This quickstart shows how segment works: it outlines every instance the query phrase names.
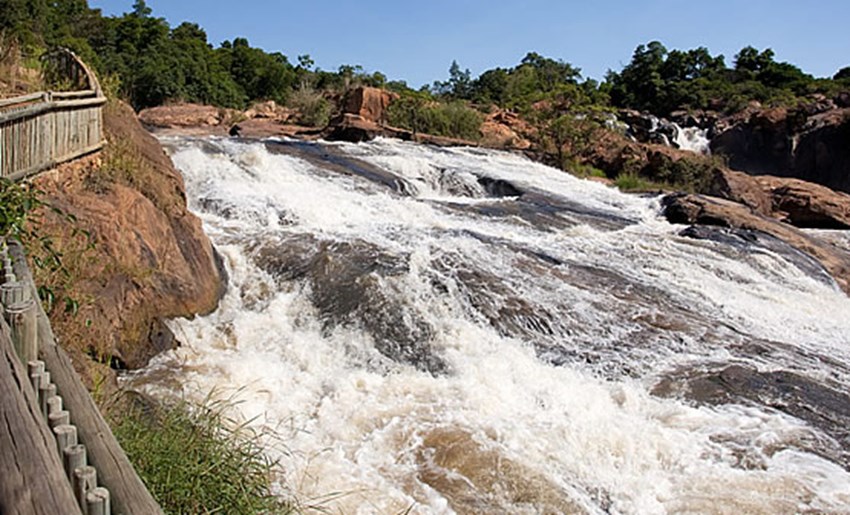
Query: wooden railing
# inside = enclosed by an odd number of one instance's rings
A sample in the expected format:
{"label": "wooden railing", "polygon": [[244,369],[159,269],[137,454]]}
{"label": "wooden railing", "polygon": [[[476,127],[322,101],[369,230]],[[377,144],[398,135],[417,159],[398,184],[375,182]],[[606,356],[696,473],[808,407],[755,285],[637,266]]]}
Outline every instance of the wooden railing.
{"label": "wooden railing", "polygon": [[0,485],[0,513],[80,514],[85,515],[133,514],[157,515],[163,513],[136,472],[77,375],[67,354],[56,343],[47,317],[37,299],[37,293],[21,247],[14,243],[0,249],[0,310],[6,315],[0,318],[0,409]]}
{"label": "wooden railing", "polygon": [[44,56],[45,80],[62,86],[82,88],[74,91],[44,91],[8,99],[0,99],[0,176],[16,180],[42,171],[101,149],[104,143],[102,110],[106,100],[95,75],[77,56],[68,50],[61,49]]}
{"label": "wooden railing", "polygon": [[[0,408],[0,515],[7,513],[107,515],[112,514],[162,514],[161,510],[134,469],[76,373],[68,356],[56,343],[49,321],[37,298],[37,292],[20,245],[0,241]],[[0,177],[17,180],[100,149],[103,145],[102,110],[106,100],[94,74],[71,51],[61,50],[45,56],[45,80],[78,90],[58,92],[46,91],[0,101]]]}

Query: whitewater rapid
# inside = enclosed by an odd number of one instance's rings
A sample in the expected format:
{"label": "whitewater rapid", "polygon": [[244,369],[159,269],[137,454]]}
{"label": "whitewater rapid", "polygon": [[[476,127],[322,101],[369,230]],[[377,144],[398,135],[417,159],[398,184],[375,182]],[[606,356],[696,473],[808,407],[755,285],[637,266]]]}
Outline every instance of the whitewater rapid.
{"label": "whitewater rapid", "polygon": [[[211,391],[239,398],[233,414],[264,433],[269,455],[281,461],[280,493],[309,506],[341,513],[755,513],[846,512],[850,502],[850,475],[839,461],[843,445],[833,435],[787,413],[751,402],[708,403],[658,391],[658,384],[732,363],[761,372],[790,371],[845,392],[850,384],[850,301],[832,281],[779,251],[685,238],[659,215],[659,199],[625,194],[507,153],[474,149],[441,149],[387,140],[358,145],[175,138],[163,140],[185,178],[189,202],[224,259],[230,276],[229,290],[213,315],[171,322],[182,347],[157,357],[148,369],[126,380],[158,396],[181,395],[203,400]],[[771,352],[750,352],[754,341]]]}

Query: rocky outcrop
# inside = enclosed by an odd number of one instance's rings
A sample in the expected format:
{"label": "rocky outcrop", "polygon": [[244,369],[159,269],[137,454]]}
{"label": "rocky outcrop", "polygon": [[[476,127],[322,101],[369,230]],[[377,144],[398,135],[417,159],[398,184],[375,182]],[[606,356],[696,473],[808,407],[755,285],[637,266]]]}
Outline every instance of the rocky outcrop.
{"label": "rocky outcrop", "polygon": [[218,127],[235,116],[236,111],[210,106],[187,103],[161,106],[145,109],[139,112],[139,118],[142,123],[151,128],[186,128],[209,127]]}
{"label": "rocky outcrop", "polygon": [[324,132],[324,137],[331,141],[365,142],[378,136],[401,137],[403,131],[399,131],[386,126],[387,110],[390,104],[399,95],[382,89],[369,87],[359,87],[347,92],[342,102],[342,112],[332,120]]}
{"label": "rocky outcrop", "polygon": [[712,195],[742,203],[759,213],[802,228],[839,229],[850,229],[850,195],[834,191],[824,186],[797,179],[768,176],[752,176],[739,172],[718,168],[715,172],[713,180],[707,192]]}
{"label": "rocky outcrop", "polygon": [[488,147],[494,148],[524,150],[530,149],[532,145],[529,140],[536,132],[533,127],[516,114],[509,111],[497,109],[486,117],[480,128],[481,138],[481,144]]}
{"label": "rocky outcrop", "polygon": [[808,104],[793,110],[784,108],[749,110],[729,122],[730,127],[718,135],[711,143],[712,153],[726,155],[731,168],[755,175],[771,175],[783,177],[792,177],[818,183],[839,191],[850,192],[850,108],[837,108],[835,101],[815,97]]}
{"label": "rocky outcrop", "polygon": [[282,123],[288,123],[296,114],[295,110],[278,105],[274,100],[268,100],[270,101],[260,102],[253,105],[241,115],[248,120],[259,119],[273,120]]}
{"label": "rocky outcrop", "polygon": [[344,141],[357,143],[371,140],[386,133],[385,128],[373,121],[354,114],[345,113],[332,121],[325,133],[325,139],[332,141]]}
{"label": "rocky outcrop", "polygon": [[[220,259],[202,229],[200,220],[187,210],[183,180],[156,140],[144,129],[128,105],[110,104],[105,111],[104,122],[109,143],[103,155],[70,165],[38,177],[37,182],[47,201],[75,218],[73,223],[51,211],[46,214],[42,231],[53,238],[71,275],[56,277],[36,267],[38,283],[55,287],[57,296],[67,294],[79,303],[79,312],[75,314],[58,306],[50,312],[54,329],[81,369],[85,369],[86,354],[95,362],[130,368],[143,367],[153,355],[177,344],[162,320],[210,312],[215,309],[225,286],[223,268]],[[93,246],[88,250],[79,229],[91,234]]]}
{"label": "rocky outcrop", "polygon": [[714,226],[732,229],[740,229],[768,235],[783,241],[795,249],[815,259],[834,278],[836,282],[846,293],[850,294],[850,254],[845,250],[826,241],[804,233],[794,227],[766,217],[743,205],[732,201],[705,196],[679,193],[663,198],[664,214],[671,223]]}
{"label": "rocky outcrop", "polygon": [[389,106],[393,100],[398,98],[397,94],[379,88],[367,87],[358,87],[348,92],[344,99],[342,113],[357,116],[363,120],[378,125],[382,125],[386,124],[386,113]]}

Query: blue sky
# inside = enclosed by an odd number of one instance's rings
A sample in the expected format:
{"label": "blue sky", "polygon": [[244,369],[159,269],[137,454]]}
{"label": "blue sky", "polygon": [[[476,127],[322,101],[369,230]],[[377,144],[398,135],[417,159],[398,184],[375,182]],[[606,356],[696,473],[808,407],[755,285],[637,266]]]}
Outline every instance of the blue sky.
{"label": "blue sky", "polygon": [[[687,49],[705,45],[714,53],[723,53],[730,65],[735,53],[746,45],[774,49],[778,60],[790,61],[815,76],[829,76],[850,63],[850,0],[722,0],[695,2],[668,0],[528,0],[509,2],[478,0],[362,0],[353,3],[336,0],[273,1],[269,0],[146,0],[156,16],[164,17],[174,26],[183,21],[193,21],[205,28],[212,43],[246,36],[252,45],[286,54],[293,63],[299,54],[310,54],[320,68],[335,71],[340,64],[359,64],[369,71],[380,70],[391,79],[404,79],[415,86],[446,78],[453,58],[476,75],[489,68],[514,66],[529,50],[564,60],[582,69],[585,76],[601,79],[607,69],[621,69],[637,45],[658,39],[669,48]],[[90,6],[102,8],[106,14],[119,14],[130,10],[133,0],[90,0]]]}

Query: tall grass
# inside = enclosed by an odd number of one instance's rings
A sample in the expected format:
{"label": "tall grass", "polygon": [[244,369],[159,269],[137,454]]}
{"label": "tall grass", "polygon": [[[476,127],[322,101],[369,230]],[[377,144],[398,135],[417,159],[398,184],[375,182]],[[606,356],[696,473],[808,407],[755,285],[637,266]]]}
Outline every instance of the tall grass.
{"label": "tall grass", "polygon": [[121,409],[111,409],[112,428],[116,437],[152,494],[166,513],[173,514],[287,514],[293,512],[292,508],[272,493],[271,488],[276,463],[267,458],[256,441],[257,435],[242,425],[236,425],[224,415],[231,402],[208,400],[201,405],[182,401],[161,405],[137,402],[124,402]]}

